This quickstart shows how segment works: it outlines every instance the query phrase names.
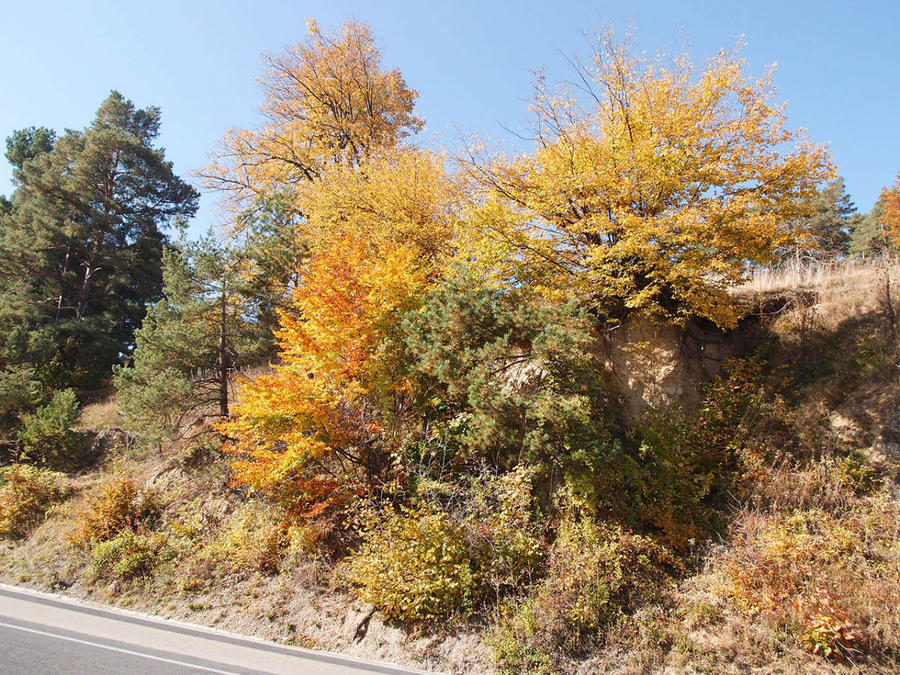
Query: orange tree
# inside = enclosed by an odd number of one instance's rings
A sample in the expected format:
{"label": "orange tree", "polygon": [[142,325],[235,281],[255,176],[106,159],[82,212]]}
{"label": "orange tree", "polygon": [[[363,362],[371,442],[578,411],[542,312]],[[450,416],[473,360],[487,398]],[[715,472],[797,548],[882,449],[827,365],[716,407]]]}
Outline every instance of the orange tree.
{"label": "orange tree", "polygon": [[262,83],[268,96],[261,109],[266,121],[259,129],[234,130],[225,137],[220,153],[205,175],[208,184],[225,192],[235,210],[235,235],[247,237],[247,247],[257,264],[261,293],[279,308],[279,361],[272,374],[245,385],[231,418],[221,425],[235,454],[235,481],[284,497],[296,507],[316,510],[342,496],[386,481],[397,426],[404,415],[404,379],[398,375],[394,345],[400,316],[415,305],[424,288],[440,275],[440,267],[449,254],[456,227],[453,205],[454,190],[441,157],[403,143],[423,125],[412,112],[417,93],[407,87],[398,70],[385,70],[367,25],[351,21],[336,35],[328,35],[311,22],[309,40],[267,58]]}
{"label": "orange tree", "polygon": [[293,313],[282,313],[282,328],[277,332],[282,360],[271,373],[244,385],[232,416],[221,424],[221,431],[231,439],[236,481],[285,499],[310,515],[336,500],[375,487],[387,478],[396,426],[402,422],[403,406],[398,404],[406,388],[392,345],[397,316],[412,307],[427,279],[426,268],[415,248],[399,245],[371,244],[349,234],[338,236],[313,259],[293,297]]}
{"label": "orange tree", "polygon": [[891,188],[884,187],[879,198],[879,204],[882,209],[881,223],[886,229],[887,238],[896,246],[900,248],[900,174],[898,174],[894,186]]}
{"label": "orange tree", "polygon": [[785,129],[783,108],[775,104],[770,72],[757,81],[745,77],[743,63],[735,54],[722,52],[697,73],[684,58],[653,60],[633,57],[608,34],[597,41],[591,64],[576,67],[587,106],[566,91],[551,92],[540,78],[534,103],[536,151],[511,160],[472,153],[465,163],[479,204],[473,213],[472,248],[497,275],[533,284],[551,296],[577,296],[614,320],[634,310],[672,320],[698,314],[727,327],[738,318],[725,290],[742,279],[748,261],[765,262],[786,237],[779,224],[809,214],[817,186],[834,175],[826,149],[806,143],[800,133]]}

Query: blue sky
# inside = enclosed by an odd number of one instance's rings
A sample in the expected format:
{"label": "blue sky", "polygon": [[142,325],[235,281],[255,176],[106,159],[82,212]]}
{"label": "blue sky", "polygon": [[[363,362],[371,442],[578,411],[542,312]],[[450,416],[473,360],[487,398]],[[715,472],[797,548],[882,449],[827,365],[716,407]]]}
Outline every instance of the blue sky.
{"label": "blue sky", "polygon": [[[512,148],[523,144],[502,127],[525,131],[533,70],[545,65],[549,80],[565,80],[570,74],[564,55],[586,53],[584,36],[611,24],[620,34],[631,26],[639,50],[677,49],[685,42],[698,62],[742,36],[749,73],[760,74],[768,63],[779,63],[775,79],[792,127],[805,127],[812,141],[828,143],[859,209],[869,210],[883,185],[891,183],[900,168],[900,2],[893,0],[848,1],[708,2],[653,1],[641,3],[520,0],[516,2],[469,1],[272,1],[38,2],[7,2],[0,15],[0,61],[4,71],[0,88],[0,138],[15,129],[38,124],[58,129],[85,127],[110,89],[117,89],[140,106],[159,105],[163,113],[161,143],[182,176],[205,165],[207,155],[229,126],[255,126],[261,93],[255,82],[262,51],[276,51],[305,37],[305,17],[315,17],[323,29],[337,28],[347,17],[368,21],[382,48],[386,67],[398,67],[420,95],[418,111],[428,122],[419,142],[437,147],[454,144],[458,129],[504,142]],[[194,231],[215,223],[216,195],[204,195]],[[8,164],[0,165],[0,194],[11,192]]]}

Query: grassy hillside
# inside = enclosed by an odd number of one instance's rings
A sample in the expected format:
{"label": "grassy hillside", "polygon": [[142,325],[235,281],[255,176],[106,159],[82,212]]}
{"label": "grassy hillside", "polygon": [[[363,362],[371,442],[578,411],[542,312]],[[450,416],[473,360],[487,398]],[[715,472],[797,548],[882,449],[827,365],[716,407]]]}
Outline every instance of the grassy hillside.
{"label": "grassy hillside", "polygon": [[[86,465],[66,473],[15,466],[4,468],[0,497],[0,577],[2,581],[86,597],[299,645],[452,672],[747,672],[895,672],[900,662],[900,474],[900,359],[895,312],[897,291],[886,284],[888,269],[865,265],[758,278],[735,293],[748,314],[737,331],[717,337],[701,350],[720,365],[698,367],[699,350],[675,350],[666,386],[657,386],[664,343],[650,335],[612,346],[629,357],[611,355],[606,365],[628,364],[632,370],[609,391],[611,443],[636,449],[619,464],[590,465],[566,482],[523,469],[499,475],[487,471],[464,484],[419,485],[417,503],[400,505],[392,515],[327,510],[301,517],[231,481],[231,467],[218,433],[202,424],[189,428],[178,442],[148,447],[121,430],[114,396],[82,410],[80,431],[92,434],[94,451]],[[624,416],[616,407],[624,387],[643,402]],[[411,569],[417,583],[402,581]]]}

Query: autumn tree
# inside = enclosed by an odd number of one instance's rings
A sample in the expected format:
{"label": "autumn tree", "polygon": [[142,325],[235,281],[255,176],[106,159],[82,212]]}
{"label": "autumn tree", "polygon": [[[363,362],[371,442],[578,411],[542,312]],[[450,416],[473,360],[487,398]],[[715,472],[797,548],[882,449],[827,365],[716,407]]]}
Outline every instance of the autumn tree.
{"label": "autumn tree", "polygon": [[403,434],[398,431],[409,411],[396,338],[399,319],[441,275],[442,266],[451,254],[458,220],[455,185],[445,172],[443,158],[403,142],[423,125],[412,112],[417,93],[407,87],[399,72],[385,70],[367,25],[347,22],[338,35],[325,34],[311,21],[309,40],[280,54],[267,56],[262,83],[267,95],[261,110],[267,121],[260,129],[230,131],[214,164],[204,175],[209,186],[224,190],[234,213],[232,232],[250,258],[249,275],[258,297],[278,315],[279,360],[272,373],[244,386],[231,419],[221,426],[236,457],[236,480],[276,495],[290,494],[292,507],[320,508],[330,500],[389,480],[392,453]]}
{"label": "autumn tree", "polygon": [[308,39],[279,53],[264,55],[264,70],[260,80],[266,98],[259,109],[266,122],[257,129],[233,129],[225,136],[213,164],[201,174],[207,186],[223,193],[233,215],[230,225],[235,235],[243,239],[256,264],[254,272],[261,290],[283,308],[289,304],[296,272],[308,254],[308,212],[304,199],[314,183],[330,170],[362,164],[368,158],[392,149],[424,126],[413,111],[418,92],[409,88],[399,71],[385,69],[369,27],[361,22],[346,22],[337,35],[323,31],[310,19]]}
{"label": "autumn tree", "polygon": [[784,110],[775,103],[770,70],[760,80],[747,79],[742,61],[733,53],[721,52],[698,72],[681,56],[670,61],[634,57],[608,33],[596,42],[591,62],[576,66],[581,103],[572,91],[553,92],[539,79],[534,103],[536,150],[510,160],[471,153],[466,165],[479,205],[472,213],[473,249],[498,276],[537,286],[553,297],[576,295],[608,319],[616,320],[633,310],[676,321],[695,314],[728,327],[738,318],[725,290],[742,279],[749,261],[766,262],[785,240],[779,224],[811,214],[817,186],[834,175],[826,150],[806,142],[799,132],[786,130]]}
{"label": "autumn tree", "polygon": [[880,220],[881,224],[886,228],[886,235],[890,242],[896,247],[900,247],[900,173],[898,176],[893,187],[890,188],[884,187],[880,195],[879,202],[882,210],[882,214]]}
{"label": "autumn tree", "polygon": [[894,248],[900,247],[900,174],[892,188],[883,188],[876,203],[870,212],[855,221],[851,234],[851,244],[850,249],[852,253],[873,256],[882,255]]}
{"label": "autumn tree", "polygon": [[303,282],[293,293],[294,311],[282,313],[282,328],[277,332],[281,358],[272,375],[265,375],[244,386],[232,417],[221,426],[235,455],[236,480],[288,501],[292,507],[314,512],[339,499],[384,483],[398,438],[397,427],[401,422],[405,385],[394,338],[398,317],[415,305],[427,280],[427,266],[414,247],[373,243],[348,235],[335,237],[331,245],[316,255],[304,272]]}

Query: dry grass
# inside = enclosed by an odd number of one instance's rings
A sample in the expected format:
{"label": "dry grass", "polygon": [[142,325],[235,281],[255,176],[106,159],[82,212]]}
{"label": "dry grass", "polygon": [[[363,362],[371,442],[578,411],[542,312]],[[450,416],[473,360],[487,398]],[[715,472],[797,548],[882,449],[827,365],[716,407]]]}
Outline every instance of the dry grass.
{"label": "dry grass", "polygon": [[744,284],[734,289],[735,294],[740,295],[747,293],[765,293],[781,291],[814,290],[825,291],[849,291],[857,292],[877,284],[887,270],[894,280],[900,279],[900,262],[894,261],[881,262],[853,260],[794,265],[790,264],[775,268],[767,268],[755,270],[751,279]]}
{"label": "dry grass", "polygon": [[114,394],[103,400],[83,406],[76,430],[97,433],[105,430],[123,427],[124,419],[120,413],[117,399]]}

